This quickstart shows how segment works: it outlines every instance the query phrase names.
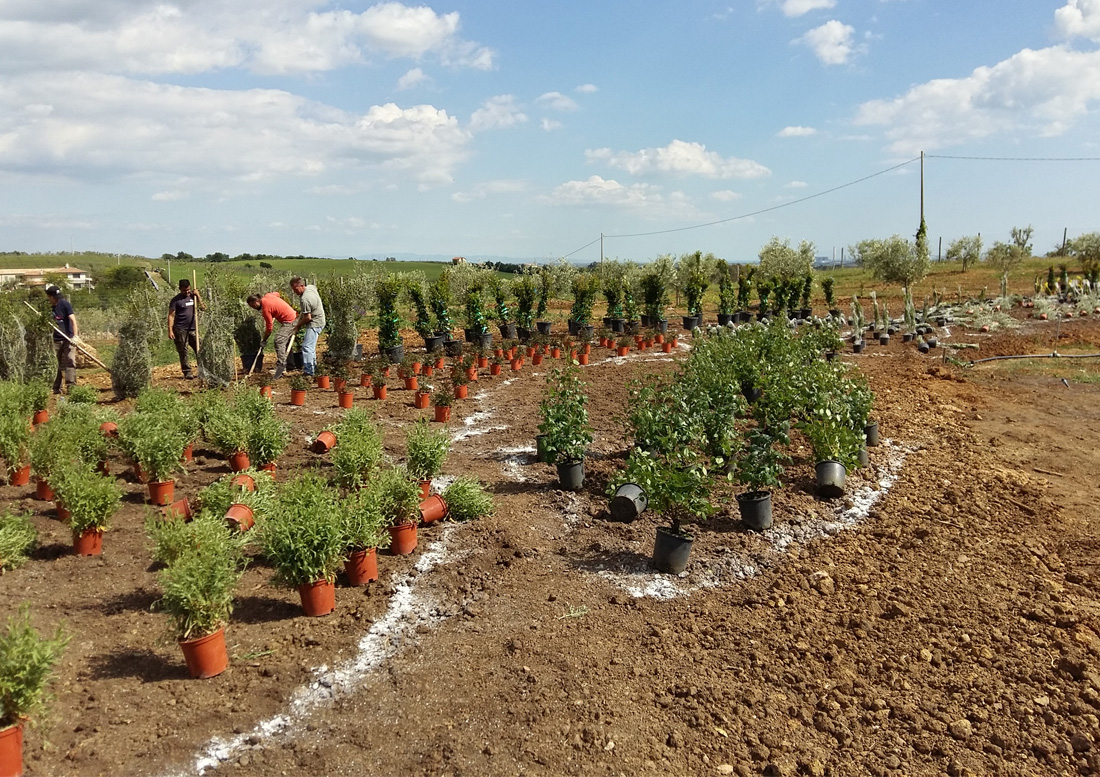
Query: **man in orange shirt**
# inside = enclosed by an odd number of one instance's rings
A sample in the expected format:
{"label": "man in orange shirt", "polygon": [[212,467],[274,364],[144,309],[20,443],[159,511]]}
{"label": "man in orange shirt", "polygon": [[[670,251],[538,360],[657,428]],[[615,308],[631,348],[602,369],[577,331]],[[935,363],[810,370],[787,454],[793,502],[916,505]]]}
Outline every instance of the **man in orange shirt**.
{"label": "man in orange shirt", "polygon": [[275,347],[277,362],[273,378],[279,379],[285,372],[288,352],[296,330],[292,325],[298,318],[296,311],[275,291],[262,296],[254,294],[247,297],[247,304],[254,309],[261,311],[265,322],[265,332],[261,352],[272,332],[275,318],[281,323],[275,339]]}

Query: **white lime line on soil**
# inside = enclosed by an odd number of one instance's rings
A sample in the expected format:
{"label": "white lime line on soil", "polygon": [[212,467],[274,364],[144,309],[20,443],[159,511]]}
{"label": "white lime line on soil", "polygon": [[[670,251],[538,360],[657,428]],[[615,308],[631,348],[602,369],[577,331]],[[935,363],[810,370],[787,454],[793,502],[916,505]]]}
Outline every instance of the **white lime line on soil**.
{"label": "white lime line on soil", "polygon": [[635,598],[671,599],[689,595],[697,590],[718,587],[745,580],[760,574],[764,569],[782,562],[790,551],[819,539],[828,539],[865,521],[876,503],[885,496],[896,482],[904,462],[912,449],[886,439],[880,447],[886,451],[886,461],[877,467],[878,482],[865,485],[854,491],[844,505],[838,506],[829,517],[808,519],[800,522],[786,522],[760,533],[769,546],[764,556],[756,555],[752,557],[732,552],[719,555],[701,571],[686,572],[676,577],[653,570],[648,559],[639,558],[620,565],[617,570],[603,569],[596,573]]}
{"label": "white lime line on soil", "polygon": [[502,466],[505,476],[515,482],[524,483],[530,480],[523,472],[523,466],[529,463],[531,455],[537,452],[534,446],[521,446],[520,447],[498,448],[493,452],[493,456],[501,456]]}
{"label": "white lime line on soil", "polygon": [[420,625],[440,619],[427,595],[419,591],[416,584],[420,577],[455,556],[448,545],[456,525],[443,526],[439,540],[433,542],[418,560],[412,573],[395,582],[388,609],[382,618],[374,623],[359,642],[357,655],[331,671],[325,664],[314,669],[314,678],[309,684],[299,687],[291,696],[287,711],[259,723],[251,731],[229,739],[213,737],[197,756],[194,765],[194,773],[199,775],[247,750],[264,747],[268,740],[281,736],[293,736],[299,721],[319,708],[330,704],[338,697],[353,693],[366,676],[399,651],[410,640],[415,640],[416,630]]}

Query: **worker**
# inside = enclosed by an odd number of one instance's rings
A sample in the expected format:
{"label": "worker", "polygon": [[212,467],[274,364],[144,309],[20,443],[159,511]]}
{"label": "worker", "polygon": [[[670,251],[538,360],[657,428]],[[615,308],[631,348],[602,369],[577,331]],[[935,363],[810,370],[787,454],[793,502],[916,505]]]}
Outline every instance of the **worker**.
{"label": "worker", "polygon": [[198,353],[196,305],[201,305],[201,299],[197,291],[192,290],[190,280],[182,279],[178,283],[179,293],[169,302],[168,323],[168,337],[174,341],[184,379],[190,380],[194,377],[189,363],[188,346],[194,351],[197,359]]}
{"label": "worker", "polygon": [[281,296],[276,290],[264,295],[254,294],[247,297],[247,304],[262,313],[265,324],[265,331],[260,350],[261,353],[273,331],[274,320],[278,320],[280,325],[275,341],[275,347],[277,362],[273,377],[277,379],[283,376],[286,369],[287,356],[296,328],[290,325],[297,321],[298,316],[294,309]]}
{"label": "worker", "polygon": [[67,388],[76,385],[76,367],[71,340],[78,337],[78,324],[71,303],[61,295],[61,290],[55,285],[50,285],[44,290],[52,306],[55,329],[53,336],[53,343],[58,365],[57,371],[53,386],[53,394],[61,394],[63,377]]}
{"label": "worker", "polygon": [[324,306],[315,285],[306,285],[300,277],[293,277],[290,282],[291,289],[299,296],[301,310],[295,329],[305,329],[301,349],[302,355],[303,373],[307,376],[314,376],[316,360],[316,344],[326,322]]}

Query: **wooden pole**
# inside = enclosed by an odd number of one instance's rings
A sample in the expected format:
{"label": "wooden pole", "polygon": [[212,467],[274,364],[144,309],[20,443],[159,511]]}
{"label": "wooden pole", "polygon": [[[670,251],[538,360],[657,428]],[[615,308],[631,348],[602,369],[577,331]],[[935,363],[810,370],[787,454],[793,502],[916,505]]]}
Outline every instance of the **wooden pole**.
{"label": "wooden pole", "polygon": [[[56,333],[60,335],[74,347],[81,351],[85,355],[108,372],[111,375],[110,369],[101,361],[95,356],[89,352],[62,331],[56,325],[51,324],[51,326]],[[24,304],[29,308],[37,315],[42,316],[30,303],[24,300]]]}

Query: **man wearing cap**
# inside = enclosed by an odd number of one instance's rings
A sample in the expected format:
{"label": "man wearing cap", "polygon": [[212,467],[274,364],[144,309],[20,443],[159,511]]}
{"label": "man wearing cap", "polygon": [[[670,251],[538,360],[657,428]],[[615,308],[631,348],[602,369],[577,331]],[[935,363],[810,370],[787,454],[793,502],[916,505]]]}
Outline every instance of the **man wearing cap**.
{"label": "man wearing cap", "polygon": [[280,321],[280,327],[275,340],[275,347],[277,362],[273,377],[277,379],[284,375],[289,348],[297,328],[289,325],[294,323],[298,317],[294,309],[284,300],[276,290],[265,295],[254,294],[247,297],[247,304],[254,309],[261,311],[265,324],[265,332],[261,346],[261,351],[272,333],[274,319]]}
{"label": "man wearing cap", "polygon": [[305,328],[302,344],[303,373],[307,376],[312,376],[315,370],[316,356],[316,345],[320,332],[324,329],[326,322],[324,306],[315,285],[306,285],[301,277],[293,277],[290,282],[290,287],[300,298],[301,313],[295,329]]}
{"label": "man wearing cap", "polygon": [[[76,366],[70,340],[75,339],[78,335],[78,324],[71,303],[61,296],[61,290],[56,285],[48,285],[45,292],[52,306],[53,317],[56,330],[53,335],[53,345],[57,357],[58,367],[53,386],[53,394],[61,394],[63,376],[67,389],[76,384]],[[63,337],[59,331],[68,337]]]}
{"label": "man wearing cap", "polygon": [[189,380],[194,378],[189,362],[188,345],[194,351],[197,359],[197,334],[196,305],[201,305],[201,299],[197,291],[191,289],[190,280],[182,279],[178,283],[179,293],[169,302],[168,323],[168,337],[174,341],[179,358],[183,377]]}

